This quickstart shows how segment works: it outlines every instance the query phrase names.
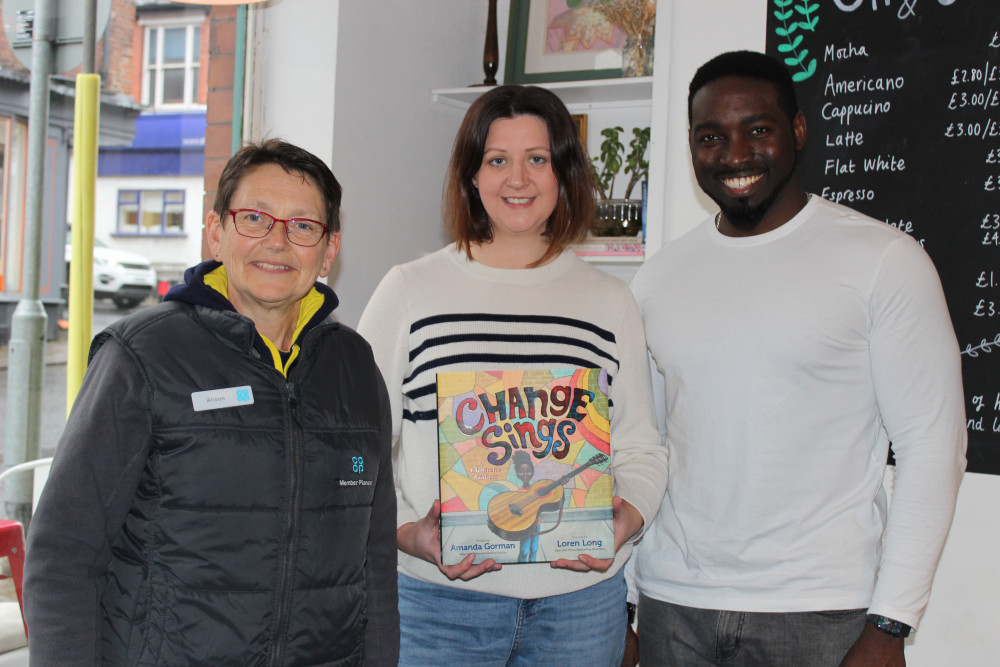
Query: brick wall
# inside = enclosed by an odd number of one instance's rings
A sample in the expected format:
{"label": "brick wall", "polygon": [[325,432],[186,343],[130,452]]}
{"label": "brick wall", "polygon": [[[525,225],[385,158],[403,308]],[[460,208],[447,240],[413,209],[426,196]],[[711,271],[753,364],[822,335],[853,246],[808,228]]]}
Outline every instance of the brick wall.
{"label": "brick wall", "polygon": [[[218,181],[225,164],[232,155],[232,130],[237,8],[233,6],[213,6],[208,14],[209,32],[207,66],[202,69],[207,71],[207,102],[204,180],[205,187],[204,210],[206,214],[211,210],[214,202]],[[202,258],[210,258],[206,240],[203,235]]]}
{"label": "brick wall", "polygon": [[137,69],[141,64],[142,52],[140,39],[138,51],[135,49],[134,32],[136,14],[133,0],[112,0],[109,23],[102,38],[96,47],[97,72],[102,75],[102,88],[108,92],[130,94],[138,101],[138,91],[133,91],[133,68]]}

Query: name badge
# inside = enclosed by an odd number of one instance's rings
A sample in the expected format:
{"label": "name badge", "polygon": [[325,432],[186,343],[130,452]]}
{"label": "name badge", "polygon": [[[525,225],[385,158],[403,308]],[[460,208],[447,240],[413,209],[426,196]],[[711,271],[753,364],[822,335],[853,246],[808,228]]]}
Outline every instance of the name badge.
{"label": "name badge", "polygon": [[203,411],[254,404],[251,386],[242,386],[197,392],[193,392],[191,396],[194,411]]}

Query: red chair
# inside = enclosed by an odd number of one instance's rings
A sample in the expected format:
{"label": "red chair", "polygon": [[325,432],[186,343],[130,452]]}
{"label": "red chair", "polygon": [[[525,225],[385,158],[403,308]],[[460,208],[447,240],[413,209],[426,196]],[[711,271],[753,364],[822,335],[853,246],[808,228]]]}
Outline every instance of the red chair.
{"label": "red chair", "polygon": [[[9,578],[13,579],[18,602],[21,609],[23,622],[23,607],[22,590],[24,559],[24,543],[23,528],[20,522],[9,520],[0,520],[0,557],[7,556],[10,566],[11,576],[0,575],[0,580]],[[25,633],[27,637],[27,627],[25,622]]]}
{"label": "red chair", "polygon": [[[27,627],[24,619],[22,590],[25,549],[23,527],[21,523],[13,520],[0,519],[0,557],[6,556],[9,562],[16,593],[25,630],[25,637],[27,637]],[[42,488],[48,476],[48,471],[52,461],[50,457],[30,461],[12,466],[0,473],[0,488],[7,478],[22,472],[32,471],[34,475],[33,481],[32,508],[36,505]],[[0,574],[0,579],[9,578]]]}

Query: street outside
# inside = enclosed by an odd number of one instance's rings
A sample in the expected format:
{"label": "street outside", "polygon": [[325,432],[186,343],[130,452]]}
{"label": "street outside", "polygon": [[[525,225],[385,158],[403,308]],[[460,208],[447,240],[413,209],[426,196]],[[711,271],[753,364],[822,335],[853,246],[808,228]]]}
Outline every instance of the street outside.
{"label": "street outside", "polygon": [[[39,443],[39,457],[53,456],[66,422],[67,333],[61,330],[57,339],[46,343],[41,401],[41,423]],[[121,317],[136,310],[124,311],[118,310],[110,300],[94,301],[94,310],[92,332],[96,334]],[[0,419],[6,420],[8,381],[8,346],[5,342],[0,349]],[[4,453],[5,429],[0,428],[0,461]],[[156,303],[156,299],[150,298],[141,304],[137,310],[148,307]]]}

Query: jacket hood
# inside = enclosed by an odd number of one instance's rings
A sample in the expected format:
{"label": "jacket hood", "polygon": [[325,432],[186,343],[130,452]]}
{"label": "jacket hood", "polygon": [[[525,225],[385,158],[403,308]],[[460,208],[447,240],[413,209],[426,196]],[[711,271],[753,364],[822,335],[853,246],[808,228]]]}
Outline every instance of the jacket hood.
{"label": "jacket hood", "polygon": [[[178,301],[215,310],[237,312],[227,297],[221,292],[206,281],[207,276],[223,266],[219,261],[208,260],[186,269],[184,276],[184,283],[173,286],[164,297],[164,301]],[[323,301],[301,328],[295,338],[294,343],[298,343],[308,331],[327,320],[339,303],[338,298],[332,289],[319,282],[315,282],[311,292],[303,300],[312,302],[311,307],[315,307],[316,296]],[[277,352],[273,345],[269,345],[258,332],[255,337],[254,345],[265,358],[272,358]],[[280,369],[287,365],[275,358],[275,365]]]}
{"label": "jacket hood", "polygon": [[[217,290],[207,285],[204,277],[223,265],[219,262],[214,260],[208,260],[186,269],[184,276],[184,283],[175,285],[168,291],[163,300],[168,302],[174,300],[210,308],[216,310],[227,310],[236,312],[230,301]],[[323,283],[316,282],[313,287],[324,299],[324,304],[315,314],[307,328],[323,320],[332,313],[339,304],[339,300],[334,291]]]}
{"label": "jacket hood", "polygon": [[179,301],[195,305],[204,306],[216,310],[227,310],[236,312],[229,300],[218,291],[207,286],[204,281],[205,276],[219,267],[222,263],[212,260],[208,260],[186,269],[184,273],[184,283],[173,285],[164,296],[163,301]]}

